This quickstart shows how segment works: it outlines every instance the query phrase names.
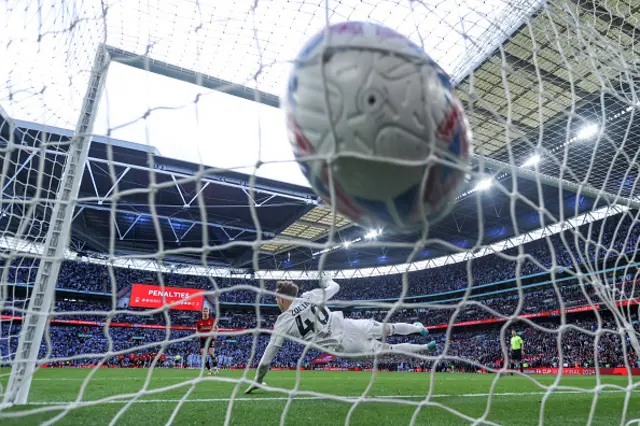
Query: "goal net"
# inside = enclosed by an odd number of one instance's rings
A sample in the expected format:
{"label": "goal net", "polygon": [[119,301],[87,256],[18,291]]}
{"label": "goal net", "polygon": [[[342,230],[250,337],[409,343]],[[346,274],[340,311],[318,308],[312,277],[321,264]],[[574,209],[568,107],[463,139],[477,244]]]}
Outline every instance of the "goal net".
{"label": "goal net", "polygon": [[[106,424],[142,422],[178,424],[214,417],[227,424],[344,423],[514,423],[512,406],[519,406],[528,422],[565,424],[569,421],[628,424],[640,418],[636,375],[640,375],[638,260],[639,158],[637,42],[640,32],[640,9],[632,0],[396,1],[341,1],[33,0],[0,4],[2,39],[0,60],[0,259],[0,420],[17,424],[90,423],[97,412]],[[447,72],[464,107],[473,135],[473,153],[465,185],[450,215],[421,235],[359,228],[313,194],[288,145],[283,113],[277,108],[291,66],[303,42],[328,25],[346,21],[372,21],[391,28],[415,41]],[[245,396],[279,313],[274,293],[276,281],[294,280],[303,292],[316,288],[323,272],[333,276],[342,289],[326,306],[350,319],[372,319],[384,323],[423,323],[430,331],[429,337],[389,336],[387,343],[435,343],[438,349],[420,354],[392,353],[364,359],[348,359],[316,345],[286,340],[260,391]],[[195,327],[207,307],[220,328],[207,344],[216,350],[211,358]],[[207,370],[215,363],[223,372],[209,377]]]}

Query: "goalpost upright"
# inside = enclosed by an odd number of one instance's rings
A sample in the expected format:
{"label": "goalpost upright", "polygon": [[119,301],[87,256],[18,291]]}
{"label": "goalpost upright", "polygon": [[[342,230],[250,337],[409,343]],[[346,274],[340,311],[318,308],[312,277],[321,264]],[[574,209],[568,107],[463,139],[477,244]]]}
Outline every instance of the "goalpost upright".
{"label": "goalpost upright", "polygon": [[99,45],[96,53],[79,117],[63,166],[62,176],[58,187],[40,262],[34,285],[29,296],[28,310],[23,320],[18,346],[14,359],[11,363],[11,373],[2,404],[4,407],[16,404],[26,404],[32,379],[37,366],[41,344],[47,325],[50,310],[55,299],[55,291],[60,267],[69,242],[72,218],[92,138],[92,131],[109,64],[109,54],[103,45]]}

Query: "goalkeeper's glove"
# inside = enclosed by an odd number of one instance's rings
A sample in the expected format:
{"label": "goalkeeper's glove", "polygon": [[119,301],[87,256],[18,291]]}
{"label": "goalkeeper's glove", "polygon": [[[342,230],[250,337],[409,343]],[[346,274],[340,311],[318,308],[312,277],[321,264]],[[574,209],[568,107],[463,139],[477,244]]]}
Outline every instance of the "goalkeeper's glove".
{"label": "goalkeeper's glove", "polygon": [[[252,383],[245,391],[244,393],[246,394],[250,394],[251,393],[255,390],[259,388],[258,384],[256,383]],[[266,383],[261,383],[264,385],[266,385]]]}
{"label": "goalkeeper's glove", "polygon": [[270,366],[266,365],[259,365],[257,370],[256,372],[256,376],[254,382],[245,390],[244,394],[249,394],[254,390],[259,388],[259,384],[263,384],[266,385],[266,383],[263,383],[264,376],[265,376]]}
{"label": "goalkeeper's glove", "polygon": [[320,274],[319,279],[319,284],[321,288],[326,288],[333,280],[331,273],[325,271]]}

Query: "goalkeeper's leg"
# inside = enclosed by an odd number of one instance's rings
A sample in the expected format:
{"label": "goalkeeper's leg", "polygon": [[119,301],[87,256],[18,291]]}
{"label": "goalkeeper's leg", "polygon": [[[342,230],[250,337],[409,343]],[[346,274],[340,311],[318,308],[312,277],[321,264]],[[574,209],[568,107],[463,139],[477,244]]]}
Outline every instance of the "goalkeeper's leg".
{"label": "goalkeeper's leg", "polygon": [[345,328],[344,330],[345,334],[342,343],[344,352],[356,354],[371,354],[383,351],[393,351],[407,353],[419,353],[430,352],[436,350],[437,346],[435,341],[425,344],[404,343],[394,344],[389,344],[379,341],[388,336],[418,334],[425,335],[429,333],[421,323],[411,324],[404,323],[386,324],[383,328],[383,324],[373,320],[349,320],[344,323]]}
{"label": "goalkeeper's leg", "polygon": [[390,350],[395,352],[410,353],[418,353],[431,352],[437,350],[437,345],[435,341],[431,341],[431,342],[425,345],[426,344],[401,343],[397,344],[385,344]]}
{"label": "goalkeeper's leg", "polygon": [[419,334],[423,336],[429,334],[428,330],[420,323],[409,324],[407,323],[392,323],[384,324],[371,319],[349,319],[345,321],[345,327],[352,329],[357,329],[359,333],[365,334],[367,338],[379,340],[389,336]]}
{"label": "goalkeeper's leg", "polygon": [[[425,336],[429,333],[427,329],[421,323],[417,322],[413,324],[399,323],[387,324],[387,336],[418,334]],[[392,351],[410,353],[421,353],[427,351],[436,351],[437,346],[435,341],[431,341],[427,345],[421,344],[405,343],[393,344],[388,346]]]}
{"label": "goalkeeper's leg", "polygon": [[400,335],[421,334],[423,337],[429,333],[427,329],[420,323],[409,324],[407,323],[395,323],[386,325],[387,330],[387,336]]}

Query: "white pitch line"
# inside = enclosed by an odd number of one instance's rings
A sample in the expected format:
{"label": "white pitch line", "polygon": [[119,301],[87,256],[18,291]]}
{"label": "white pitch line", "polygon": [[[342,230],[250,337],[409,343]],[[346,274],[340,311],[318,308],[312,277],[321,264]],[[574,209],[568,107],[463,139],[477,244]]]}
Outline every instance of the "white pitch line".
{"label": "white pitch line", "polygon": [[[144,377],[104,377],[102,378],[98,377],[94,377],[89,380],[90,382],[95,381],[114,381],[131,380],[142,381],[146,380],[146,376]],[[63,378],[33,378],[32,381],[84,381],[88,379],[84,378],[67,378],[61,377]],[[155,378],[152,380],[169,380],[172,378]],[[180,380],[177,377],[176,380]]]}
{"label": "white pitch line", "polygon": [[[430,398],[447,398],[462,397],[467,398],[492,396],[497,397],[503,396],[510,397],[531,396],[544,395],[548,392],[505,392],[503,393],[479,393],[457,394],[434,394]],[[289,399],[288,397],[240,397],[236,398],[217,398],[195,399],[188,399],[183,402],[188,403],[202,403],[240,401],[251,401],[255,402],[264,401],[285,401]],[[371,399],[425,399],[427,395],[387,395],[385,396],[375,396],[365,397],[364,400]],[[176,403],[182,400],[177,398],[175,399],[140,399],[133,402],[135,403]],[[50,406],[61,405],[76,404],[76,401],[60,402],[51,402],[40,401],[36,402],[28,402],[28,405],[46,405]],[[587,390],[585,391],[557,391],[551,392],[552,395],[561,394],[581,394],[590,395],[593,393]],[[322,400],[330,398],[317,396],[307,396],[303,397],[294,397],[293,400]],[[129,402],[129,400],[110,400],[100,404],[123,404]],[[362,396],[338,396],[348,402],[358,400]],[[621,390],[610,389],[600,391],[600,393],[626,393]],[[92,401],[80,401],[79,404],[84,403]]]}

